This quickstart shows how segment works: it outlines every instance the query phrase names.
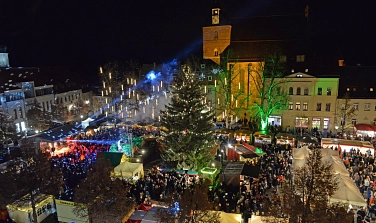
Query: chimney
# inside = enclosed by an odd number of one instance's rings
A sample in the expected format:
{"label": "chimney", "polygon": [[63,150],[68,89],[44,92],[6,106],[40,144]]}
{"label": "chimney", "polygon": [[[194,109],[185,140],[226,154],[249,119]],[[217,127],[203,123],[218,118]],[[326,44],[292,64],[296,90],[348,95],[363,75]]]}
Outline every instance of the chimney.
{"label": "chimney", "polygon": [[338,64],[340,67],[345,66],[344,60],[338,60]]}

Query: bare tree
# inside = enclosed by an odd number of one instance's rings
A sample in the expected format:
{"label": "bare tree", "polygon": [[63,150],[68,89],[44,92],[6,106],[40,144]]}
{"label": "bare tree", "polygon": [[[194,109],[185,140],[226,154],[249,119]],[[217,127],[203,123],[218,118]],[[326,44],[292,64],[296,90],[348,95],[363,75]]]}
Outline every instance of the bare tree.
{"label": "bare tree", "polygon": [[268,204],[265,205],[265,214],[275,218],[267,218],[269,222],[283,222],[288,218],[289,222],[339,222],[349,222],[353,221],[353,215],[348,213],[347,212],[346,207],[339,204],[331,204],[328,199],[338,188],[338,183],[332,168],[332,165],[321,161],[321,150],[317,149],[312,151],[304,166],[298,169],[294,170],[294,178],[293,185],[288,185],[286,184],[277,197]]}
{"label": "bare tree", "polygon": [[62,175],[59,170],[51,168],[51,164],[49,160],[49,154],[43,153],[39,150],[37,150],[32,139],[23,139],[21,142],[22,159],[15,160],[8,166],[6,170],[1,173],[4,181],[10,183],[5,185],[8,188],[0,191],[6,191],[13,197],[10,199],[6,199],[9,201],[13,200],[14,201],[20,199],[20,198],[27,199],[31,204],[33,212],[33,222],[37,223],[37,214],[36,210],[37,198],[39,194],[57,195],[63,185]]}
{"label": "bare tree", "polygon": [[111,179],[110,175],[113,169],[109,161],[104,158],[103,154],[99,154],[92,170],[88,172],[87,177],[76,188],[74,200],[78,204],[74,210],[76,215],[82,217],[89,217],[91,223],[101,223],[106,222],[110,223],[115,222],[120,222],[124,216],[128,213],[135,207],[135,203],[127,197],[128,189],[123,186],[123,182],[118,179]]}
{"label": "bare tree", "polygon": [[338,105],[337,103],[335,122],[338,127],[339,124],[341,131],[342,135],[345,131],[345,130],[349,129],[353,127],[352,119],[357,116],[356,112],[356,108],[355,108],[353,103],[351,103],[350,95],[347,92],[342,99],[340,99]]}
{"label": "bare tree", "polygon": [[266,130],[268,124],[268,120],[271,114],[275,112],[280,112],[288,108],[288,104],[289,98],[288,93],[286,89],[287,79],[283,77],[284,68],[280,60],[280,56],[276,53],[265,57],[264,61],[259,63],[258,66],[253,66],[249,67],[252,81],[251,85],[255,87],[257,93],[256,98],[257,98],[253,103],[250,108],[251,115],[255,118],[260,120],[261,124],[261,130]]}
{"label": "bare tree", "polygon": [[217,101],[213,102],[216,111],[216,115],[221,114],[225,119],[226,128],[229,128],[230,121],[235,122],[237,117],[241,115],[240,113],[243,107],[246,103],[250,95],[246,94],[248,93],[244,91],[244,83],[241,82],[241,70],[237,68],[237,61],[231,62],[232,52],[228,51],[221,59],[221,63],[210,68],[214,78],[214,92],[216,96]]}

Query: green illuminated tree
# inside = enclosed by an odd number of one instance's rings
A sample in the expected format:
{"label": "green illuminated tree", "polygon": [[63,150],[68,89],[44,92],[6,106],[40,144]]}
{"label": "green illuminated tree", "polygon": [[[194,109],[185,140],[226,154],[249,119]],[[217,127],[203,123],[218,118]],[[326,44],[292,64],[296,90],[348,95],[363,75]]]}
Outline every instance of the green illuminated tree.
{"label": "green illuminated tree", "polygon": [[172,85],[172,95],[171,102],[166,106],[166,110],[161,117],[161,125],[167,127],[162,132],[163,138],[164,150],[161,155],[164,161],[169,162],[177,162],[177,168],[183,168],[197,170],[207,165],[213,158],[210,151],[215,144],[211,129],[214,115],[212,110],[204,103],[205,97],[203,88],[195,75],[195,71],[186,66],[184,70],[177,78],[176,84]]}
{"label": "green illuminated tree", "polygon": [[351,101],[349,94],[346,93],[342,99],[340,99],[336,109],[336,113],[335,122],[338,127],[339,125],[342,135],[345,131],[345,130],[353,128],[353,126],[352,119],[357,116],[356,111],[356,109]]}
{"label": "green illuminated tree", "polygon": [[252,81],[250,85],[255,87],[257,92],[256,99],[253,103],[250,108],[251,115],[255,118],[260,120],[260,126],[261,130],[266,130],[268,125],[268,120],[271,115],[275,112],[280,112],[286,109],[287,111],[289,98],[287,90],[285,89],[288,81],[287,79],[283,77],[284,67],[283,67],[279,57],[275,52],[275,54],[265,57],[265,60],[258,65],[260,66],[253,66],[249,67]]}

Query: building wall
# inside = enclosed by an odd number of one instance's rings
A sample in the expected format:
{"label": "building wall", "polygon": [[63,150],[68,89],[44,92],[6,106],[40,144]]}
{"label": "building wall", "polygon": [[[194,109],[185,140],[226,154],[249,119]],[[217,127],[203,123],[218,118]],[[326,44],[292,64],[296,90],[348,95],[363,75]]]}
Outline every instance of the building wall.
{"label": "building wall", "polygon": [[57,94],[55,94],[54,98],[55,103],[62,103],[67,106],[68,110],[71,110],[75,104],[78,100],[78,99],[82,99],[83,94],[82,93],[82,89],[77,89],[79,90],[74,90],[61,93]]}
{"label": "building wall", "polygon": [[15,122],[17,132],[24,131],[26,130],[26,122],[25,105],[24,100],[23,98],[16,100],[7,101],[5,95],[10,93],[14,93],[17,92],[22,93],[21,89],[9,92],[1,94],[1,108],[3,112],[9,115],[14,119],[14,124]]}
{"label": "building wall", "polygon": [[[356,116],[353,117],[354,120],[356,124],[364,124],[375,125],[376,123],[376,99],[370,98],[366,98],[368,99],[351,99],[350,104],[358,108],[355,111]],[[342,99],[338,99],[338,104],[341,105],[342,103]]]}
{"label": "building wall", "polygon": [[[311,129],[315,127],[321,130],[326,130],[330,131],[335,129],[335,119],[337,100],[339,78],[318,78],[305,74],[298,73],[288,76],[290,79],[288,83],[288,91],[292,86],[294,94],[290,95],[289,109],[282,113],[282,128],[291,127],[289,128],[300,127]],[[298,88],[302,89],[300,95],[296,94]],[[308,89],[308,94],[304,96],[304,89]],[[332,90],[329,96],[327,90],[329,88]],[[321,103],[321,109],[318,109],[318,103]],[[304,104],[308,105],[306,109],[304,109]],[[327,111],[326,106],[327,104],[330,106]],[[319,93],[319,88],[321,88],[321,96]],[[299,78],[298,75],[302,75]],[[300,104],[300,110],[299,107],[299,102]]]}
{"label": "building wall", "polygon": [[215,26],[203,27],[203,55],[204,59],[210,59],[219,65],[220,61],[220,54],[230,45],[231,35],[231,26],[229,25],[225,25],[221,26]]}

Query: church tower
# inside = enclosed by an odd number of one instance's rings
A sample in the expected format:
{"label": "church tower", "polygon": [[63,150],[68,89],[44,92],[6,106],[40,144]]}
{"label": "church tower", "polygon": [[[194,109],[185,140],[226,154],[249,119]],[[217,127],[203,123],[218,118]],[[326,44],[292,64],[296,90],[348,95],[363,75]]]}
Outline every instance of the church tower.
{"label": "church tower", "polygon": [[219,14],[220,8],[213,8],[212,11],[212,25],[219,25]]}
{"label": "church tower", "polygon": [[203,27],[203,59],[210,59],[219,65],[220,62],[220,54],[230,45],[231,35],[231,25],[222,25],[223,22],[220,19],[220,8],[214,7],[212,10],[211,22],[211,26]]}

